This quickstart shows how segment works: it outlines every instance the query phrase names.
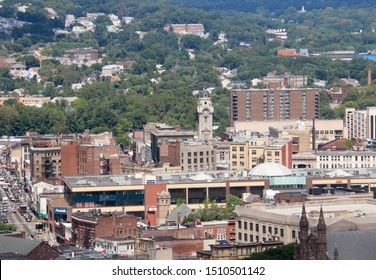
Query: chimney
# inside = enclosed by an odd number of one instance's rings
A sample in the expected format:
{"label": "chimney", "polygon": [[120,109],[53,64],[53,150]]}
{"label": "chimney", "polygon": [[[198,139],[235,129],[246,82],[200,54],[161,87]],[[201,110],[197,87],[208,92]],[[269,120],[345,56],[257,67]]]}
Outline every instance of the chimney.
{"label": "chimney", "polygon": [[180,225],[182,221],[181,220],[181,214],[179,211],[177,214],[177,221],[178,227]]}
{"label": "chimney", "polygon": [[368,80],[367,84],[369,87],[372,83],[372,73],[370,65],[368,68]]}

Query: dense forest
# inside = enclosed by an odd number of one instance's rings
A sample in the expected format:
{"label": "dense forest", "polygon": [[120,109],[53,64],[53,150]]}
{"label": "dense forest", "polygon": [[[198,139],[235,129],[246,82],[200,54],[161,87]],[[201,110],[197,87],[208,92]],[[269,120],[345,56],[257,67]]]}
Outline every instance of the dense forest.
{"label": "dense forest", "polygon": [[267,1],[259,0],[234,0],[230,1],[226,0],[208,0],[204,1],[198,0],[170,0],[171,2],[188,7],[193,7],[208,10],[232,10],[255,13],[261,10],[280,13],[289,8],[294,8],[300,10],[303,5],[306,10],[313,10],[324,9],[328,7],[338,8],[341,7],[352,7],[361,8],[373,7],[372,1],[366,0],[361,0],[357,1],[353,0],[286,0],[282,1],[272,0]]}
{"label": "dense forest", "polygon": [[[186,8],[183,4],[187,1],[166,1],[64,0],[60,1],[42,0],[35,1],[17,0],[4,0],[0,16],[11,17],[29,23],[10,32],[0,32],[0,56],[13,57],[25,63],[27,69],[40,66],[39,74],[48,77],[47,83],[39,83],[35,80],[13,79],[8,69],[0,69],[0,89],[6,97],[16,89],[23,88],[26,94],[54,97],[59,96],[78,96],[77,100],[70,105],[65,102],[47,104],[41,108],[32,108],[10,101],[0,108],[0,135],[22,135],[28,130],[49,133],[81,132],[86,129],[96,132],[112,130],[119,142],[128,142],[127,132],[142,128],[146,122],[164,122],[172,125],[180,124],[185,128],[195,128],[197,122],[196,111],[197,96],[192,95],[192,91],[210,87],[216,88],[212,97],[215,108],[214,121],[219,127],[218,134],[228,125],[228,90],[222,89],[217,66],[237,70],[237,76],[233,79],[244,81],[249,85],[252,79],[262,77],[271,71],[281,75],[286,72],[308,76],[311,88],[315,79],[327,80],[327,89],[341,85],[341,78],[358,79],[363,86],[367,84],[367,70],[370,66],[375,80],[376,68],[374,63],[361,57],[348,61],[334,61],[325,57],[301,57],[294,59],[277,56],[277,51],[284,48],[309,49],[310,53],[334,50],[351,50],[358,53],[376,49],[376,22],[374,18],[376,7],[369,5],[369,1],[310,1],[268,1],[190,1]],[[55,35],[54,30],[63,27],[66,14],[85,17],[87,12],[113,13],[119,16],[130,16],[136,19],[130,24],[124,25],[119,33],[110,33],[105,30],[110,21],[105,15],[96,19],[94,32],[86,32],[79,35]],[[375,86],[364,88],[350,88],[349,96],[339,108],[332,110],[323,89],[321,111],[321,117],[326,118],[342,117],[345,108],[351,106],[362,108],[376,105]],[[54,57],[62,56],[65,50],[84,47],[96,48],[103,57],[102,62],[90,66],[62,65]],[[209,35],[206,39],[192,35],[178,36],[174,33],[164,31],[163,26],[169,23],[202,23]],[[107,78],[99,77],[102,66],[123,60],[135,61],[131,69],[116,82],[112,82]],[[287,29],[288,40],[276,41],[265,32],[269,28]],[[78,83],[87,76],[95,76],[97,81],[77,91],[72,91],[72,84]],[[43,53],[48,59],[38,62],[31,53],[37,47],[43,47]],[[59,18],[49,19],[43,7],[52,7],[58,12]],[[15,8],[16,3],[24,4],[33,3],[24,14]],[[227,41],[225,45],[215,44],[221,31],[226,34]],[[239,48],[240,41],[250,43],[250,48]],[[187,49],[194,50],[195,59],[190,59]],[[306,6],[306,13],[298,13],[302,3]],[[141,40],[136,31],[147,32]],[[157,65],[162,65],[163,72],[158,72]],[[238,11],[241,4],[249,7]]]}

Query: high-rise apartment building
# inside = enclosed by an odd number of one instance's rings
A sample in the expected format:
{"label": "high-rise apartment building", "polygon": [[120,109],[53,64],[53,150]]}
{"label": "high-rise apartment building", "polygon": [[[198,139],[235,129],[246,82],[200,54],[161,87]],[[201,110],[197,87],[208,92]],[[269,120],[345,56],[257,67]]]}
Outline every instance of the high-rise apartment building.
{"label": "high-rise apartment building", "polygon": [[232,90],[230,94],[230,126],[233,126],[235,121],[253,121],[276,120],[285,120],[300,119],[307,120],[319,118],[319,91],[316,89],[298,88],[300,89],[292,88],[262,89],[255,89],[242,89]]}
{"label": "high-rise apartment building", "polygon": [[357,110],[354,108],[347,108],[345,112],[345,131],[347,131],[347,138],[350,139],[368,139],[366,138],[375,139],[376,137],[376,107],[369,107],[365,110]]}

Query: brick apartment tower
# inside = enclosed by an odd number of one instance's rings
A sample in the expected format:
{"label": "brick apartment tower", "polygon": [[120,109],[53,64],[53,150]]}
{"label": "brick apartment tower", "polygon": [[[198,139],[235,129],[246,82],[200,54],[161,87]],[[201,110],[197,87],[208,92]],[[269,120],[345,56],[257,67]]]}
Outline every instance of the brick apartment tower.
{"label": "brick apartment tower", "polygon": [[230,94],[230,126],[233,126],[235,121],[254,121],[277,120],[292,120],[297,119],[310,120],[319,118],[319,107],[320,103],[319,96],[319,92],[317,89],[295,88],[271,88],[269,89],[250,89],[232,90]]}

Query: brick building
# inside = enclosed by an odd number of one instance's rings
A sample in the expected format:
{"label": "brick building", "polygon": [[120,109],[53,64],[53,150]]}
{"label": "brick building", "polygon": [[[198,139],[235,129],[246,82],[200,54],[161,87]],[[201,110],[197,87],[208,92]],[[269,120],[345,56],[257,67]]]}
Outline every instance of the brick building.
{"label": "brick building", "polygon": [[232,90],[230,94],[230,126],[233,126],[235,121],[255,121],[278,120],[283,120],[300,119],[307,120],[319,118],[319,93],[317,89],[298,88],[280,88],[276,89],[246,89]]}
{"label": "brick building", "polygon": [[63,177],[68,176],[102,175],[113,174],[120,174],[120,169],[121,161],[120,150],[115,141],[111,133],[106,132],[101,134],[96,135],[85,133],[76,139],[62,141],[61,146],[62,161],[61,164],[61,173]]}
{"label": "brick building", "polygon": [[123,212],[103,212],[95,209],[88,212],[76,212],[72,214],[72,222],[73,242],[77,245],[87,247],[95,247],[95,239],[99,237],[104,237],[127,238],[136,236],[137,222],[136,216],[128,215]]}

